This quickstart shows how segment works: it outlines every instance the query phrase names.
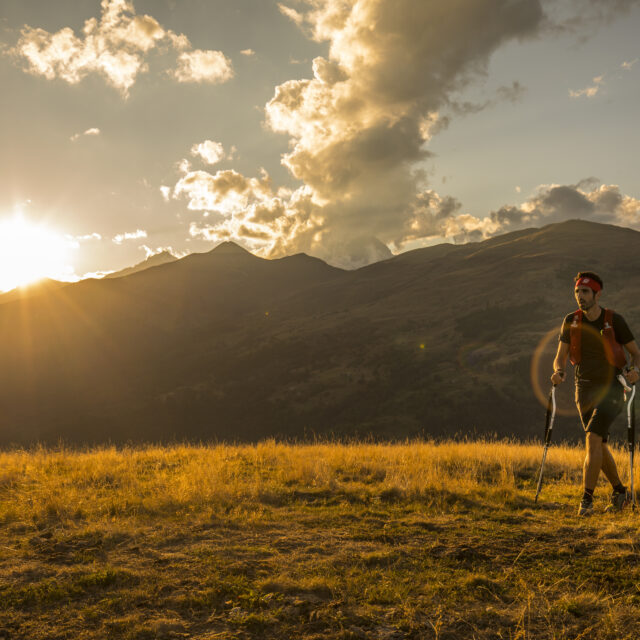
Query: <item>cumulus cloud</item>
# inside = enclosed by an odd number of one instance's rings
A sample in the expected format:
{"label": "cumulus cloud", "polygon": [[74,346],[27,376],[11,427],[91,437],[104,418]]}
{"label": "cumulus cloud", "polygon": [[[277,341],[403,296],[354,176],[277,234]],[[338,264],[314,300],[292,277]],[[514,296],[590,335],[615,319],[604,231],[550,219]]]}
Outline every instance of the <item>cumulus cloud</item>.
{"label": "cumulus cloud", "polygon": [[[146,57],[151,50],[171,48],[183,52],[191,47],[188,37],[163,28],[153,16],[136,14],[133,3],[128,0],[101,0],[101,19],[91,18],[85,22],[82,35],[78,37],[71,28],[66,27],[52,34],[43,29],[26,26],[22,29],[21,36],[12,53],[27,63],[26,70],[32,74],[44,76],[48,79],[60,78],[71,84],[76,84],[92,72],[102,74],[110,84],[126,96],[140,73],[148,71]],[[215,57],[222,53],[195,51],[196,59],[211,53]]]}
{"label": "cumulus cloud", "polygon": [[588,178],[574,185],[541,185],[531,197],[521,205],[506,205],[490,214],[490,220],[498,226],[494,232],[503,232],[527,227],[538,226],[578,218],[640,229],[640,200],[622,193],[618,185],[605,185],[595,178]]}
{"label": "cumulus cloud", "polygon": [[[311,77],[284,82],[275,88],[274,96],[265,107],[266,126],[289,137],[290,148],[281,161],[301,186],[295,189],[276,189],[266,175],[254,179],[232,171],[184,171],[171,196],[187,199],[190,210],[219,213],[217,221],[192,222],[190,234],[213,241],[232,239],[253,243],[261,254],[274,257],[301,250],[341,266],[353,267],[370,259],[383,245],[398,251],[407,245],[445,238],[460,241],[487,237],[518,223],[493,214],[480,218],[466,213],[458,201],[429,189],[419,164],[430,157],[427,147],[430,138],[457,116],[489,108],[499,101],[517,101],[525,89],[516,81],[498,90],[494,97],[478,105],[459,101],[463,89],[487,72],[491,55],[508,42],[536,36],[550,26],[538,0],[457,0],[453,3],[419,2],[412,0],[298,0],[294,8],[281,4],[278,8],[315,41],[328,43],[328,55],[313,60]],[[564,208],[579,208],[578,199],[570,204]]]}
{"label": "cumulus cloud", "polygon": [[[287,81],[276,88],[274,96],[266,106],[266,123],[272,130],[290,136],[291,150],[283,156],[283,163],[302,186],[283,197],[271,193],[260,202],[247,203],[250,216],[269,230],[273,239],[264,251],[272,255],[301,250],[332,260],[346,247],[355,255],[359,246],[370,247],[373,238],[388,246],[411,232],[410,228],[419,208],[416,202],[421,180],[414,165],[430,156],[425,147],[436,123],[447,123],[443,110],[454,111],[452,96],[486,70],[491,53],[510,40],[535,34],[542,20],[542,9],[536,0],[493,0],[489,11],[486,2],[467,0],[455,4],[393,0],[362,0],[356,2],[337,0],[315,0],[296,4],[296,9],[280,4],[280,10],[319,42],[329,42],[329,55],[313,60],[313,78]],[[220,206],[211,195],[217,192],[211,179],[201,175],[190,178],[199,185],[197,200],[189,195],[191,208]],[[498,99],[517,99],[523,89],[517,82],[500,90]],[[185,193],[184,178],[176,188],[176,194]]]}
{"label": "cumulus cloud", "polygon": [[261,179],[253,178],[249,179],[234,170],[222,170],[213,175],[204,171],[191,171],[182,177],[175,186],[173,193],[174,198],[184,195],[189,199],[188,208],[192,210],[214,210],[227,215],[235,214],[239,215],[243,212],[253,203],[268,198],[271,193],[270,180],[265,171]]}
{"label": "cumulus cloud", "polygon": [[[317,41],[329,41],[329,56],[314,59],[312,79],[292,80],[277,87],[273,98],[266,107],[267,122],[273,130],[290,135],[293,148],[282,158],[286,168],[310,190],[315,219],[324,220],[320,231],[312,235],[311,252],[324,257],[334,254],[332,246],[348,239],[366,245],[371,235],[387,245],[396,246],[428,225],[420,200],[420,179],[413,166],[429,156],[425,146],[431,136],[448,122],[447,110],[453,114],[471,108],[454,102],[453,95],[486,70],[490,54],[509,40],[535,34],[543,14],[538,2],[495,1],[490,12],[485,4],[471,0],[454,5],[384,0],[366,0],[358,3],[330,1],[313,2],[301,21]],[[513,99],[523,90],[517,83],[501,92],[501,98]],[[306,244],[309,238],[305,232],[299,240]]]}
{"label": "cumulus cloud", "polygon": [[463,212],[461,203],[450,197],[444,197],[430,190],[424,192],[415,198],[412,221],[394,244],[400,248],[414,240],[444,238],[454,242],[465,242],[485,239],[500,234],[521,229],[562,222],[572,219],[582,219],[640,229],[640,199],[621,193],[619,186],[602,184],[597,178],[589,177],[573,185],[540,185],[526,201],[519,205],[505,205],[481,218]]}
{"label": "cumulus cloud", "polygon": [[240,51],[241,54],[248,57],[251,57],[255,55],[255,51],[254,50],[249,48],[250,49],[245,49]]}
{"label": "cumulus cloud", "polygon": [[147,232],[138,228],[135,232],[127,232],[117,235],[113,237],[113,242],[116,244],[122,244],[124,241],[136,239],[145,238],[147,237]]}
{"label": "cumulus cloud", "polygon": [[191,152],[192,155],[201,157],[203,161],[210,165],[214,165],[223,159],[225,155],[224,148],[221,143],[208,140],[192,145]]}
{"label": "cumulus cloud", "polygon": [[187,82],[200,83],[204,82],[215,83],[223,83],[233,77],[233,69],[230,60],[220,51],[213,51],[194,50],[194,51],[181,53],[178,59],[178,66],[171,74],[180,82]]}

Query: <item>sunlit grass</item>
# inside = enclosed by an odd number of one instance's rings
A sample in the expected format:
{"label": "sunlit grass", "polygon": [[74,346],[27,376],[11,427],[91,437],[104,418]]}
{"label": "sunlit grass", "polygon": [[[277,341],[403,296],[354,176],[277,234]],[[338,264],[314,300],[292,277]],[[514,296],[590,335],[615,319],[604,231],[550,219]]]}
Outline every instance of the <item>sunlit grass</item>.
{"label": "sunlit grass", "polygon": [[[3,502],[0,517],[5,523],[28,514],[30,518],[57,516],[62,519],[111,517],[115,514],[140,517],[243,505],[251,507],[263,502],[286,501],[293,490],[302,487],[319,494],[367,499],[384,496],[446,504],[438,495],[444,490],[462,495],[495,489],[506,495],[531,480],[540,463],[541,445],[518,445],[502,442],[414,442],[403,444],[339,444],[291,445],[267,441],[254,445],[183,446],[134,448],[105,448],[83,451],[38,449],[31,451],[0,452],[0,490],[12,499]],[[553,484],[559,480],[576,481],[581,471],[583,452],[575,447],[561,446],[550,449],[544,480]],[[615,454],[622,469],[626,463],[624,452],[616,450]]]}
{"label": "sunlit grass", "polygon": [[[115,449],[6,451],[0,453],[0,597],[6,606],[0,613],[0,633],[8,628],[17,637],[44,638],[81,632],[83,638],[211,637],[230,638],[633,638],[640,619],[640,572],[634,559],[639,542],[637,517],[629,512],[609,517],[601,513],[608,490],[602,480],[597,492],[597,514],[587,521],[576,518],[584,451],[567,445],[550,448],[539,505],[533,502],[542,446],[500,442],[409,442],[402,444],[333,444],[294,445],[268,441],[253,445],[182,446]],[[613,449],[621,471],[627,469],[626,451]]]}

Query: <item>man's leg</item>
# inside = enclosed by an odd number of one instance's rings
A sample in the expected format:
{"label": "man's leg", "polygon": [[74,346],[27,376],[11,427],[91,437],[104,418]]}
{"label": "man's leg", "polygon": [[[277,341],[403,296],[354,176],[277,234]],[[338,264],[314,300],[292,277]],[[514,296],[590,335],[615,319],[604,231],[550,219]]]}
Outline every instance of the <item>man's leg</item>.
{"label": "man's leg", "polygon": [[[623,403],[621,388],[614,386],[607,395],[594,410],[590,417],[588,425],[588,435],[599,436],[601,453],[600,457],[602,469],[613,488],[610,504],[605,508],[605,512],[621,510],[628,502],[628,494],[625,487],[621,482],[615,462],[606,442],[611,424],[622,409]],[[585,494],[588,488],[595,488],[598,475],[594,472],[589,464],[585,460]],[[594,463],[598,459],[597,446],[594,440],[592,444],[592,455]]]}
{"label": "man's leg", "polygon": [[603,443],[603,461],[602,468],[613,489],[610,499],[609,505],[605,509],[605,513],[621,511],[631,500],[631,495],[622,483],[618,474],[615,462],[609,449],[606,443]]}
{"label": "man's leg", "polygon": [[593,494],[603,462],[603,437],[595,433],[587,431],[586,436],[586,454],[583,469],[583,482],[584,490],[578,511],[578,516],[590,516],[593,512]]}
{"label": "man's leg", "polygon": [[610,483],[611,483],[612,487],[618,487],[622,484],[620,479],[614,459],[608,447],[607,443],[602,443],[602,470]]}
{"label": "man's leg", "polygon": [[583,468],[583,481],[584,489],[593,492],[596,486],[600,471],[603,466],[603,446],[602,437],[592,432],[587,432],[586,437],[586,455]]}

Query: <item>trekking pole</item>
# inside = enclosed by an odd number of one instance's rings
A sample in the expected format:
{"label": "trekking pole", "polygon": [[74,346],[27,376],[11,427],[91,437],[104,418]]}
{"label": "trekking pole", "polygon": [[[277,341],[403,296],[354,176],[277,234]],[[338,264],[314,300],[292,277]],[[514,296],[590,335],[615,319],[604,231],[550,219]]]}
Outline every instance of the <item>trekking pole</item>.
{"label": "trekking pole", "polygon": [[553,385],[549,394],[549,397],[546,414],[545,431],[545,441],[542,459],[535,498],[534,502],[536,503],[541,490],[545,462],[549,445],[550,445],[553,425],[555,417],[556,410],[555,391],[556,385]]}
{"label": "trekking pole", "polygon": [[628,442],[630,473],[630,490],[632,498],[632,510],[635,511],[637,502],[634,487],[634,461],[635,439],[635,408],[634,399],[636,390],[636,386],[633,384],[631,392],[627,400],[627,428]]}

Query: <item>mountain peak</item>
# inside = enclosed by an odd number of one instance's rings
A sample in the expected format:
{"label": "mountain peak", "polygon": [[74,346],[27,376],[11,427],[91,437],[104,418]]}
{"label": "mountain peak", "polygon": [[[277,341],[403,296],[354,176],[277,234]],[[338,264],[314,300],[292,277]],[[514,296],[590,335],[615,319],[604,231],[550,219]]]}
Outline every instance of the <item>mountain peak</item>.
{"label": "mountain peak", "polygon": [[231,255],[235,254],[239,255],[244,254],[254,255],[253,254],[238,244],[232,241],[224,241],[216,246],[216,247],[210,251],[212,252]]}

